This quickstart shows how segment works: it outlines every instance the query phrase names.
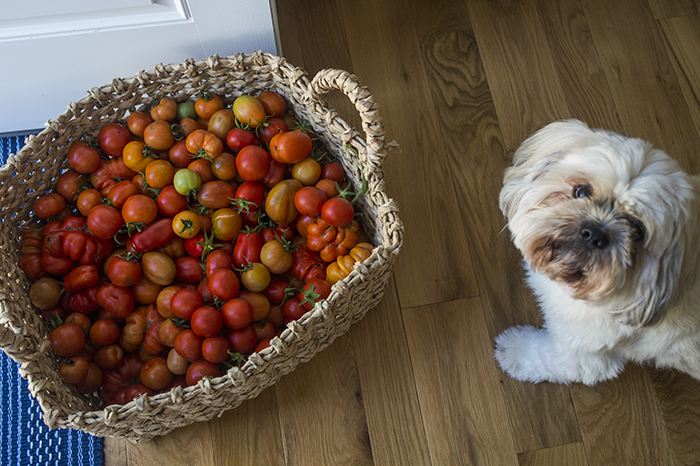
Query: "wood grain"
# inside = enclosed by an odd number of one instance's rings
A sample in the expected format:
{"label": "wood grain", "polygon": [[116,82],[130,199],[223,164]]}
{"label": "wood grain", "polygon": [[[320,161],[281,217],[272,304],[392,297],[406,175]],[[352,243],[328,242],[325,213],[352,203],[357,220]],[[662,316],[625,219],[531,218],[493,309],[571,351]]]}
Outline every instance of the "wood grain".
{"label": "wood grain", "polygon": [[571,466],[588,466],[588,463],[585,450],[583,443],[576,443],[547,449],[523,453],[518,455],[520,466],[558,466],[562,465]]}
{"label": "wood grain", "polygon": [[127,442],[128,441],[114,438],[106,437],[103,440],[103,444],[104,466],[127,466]]}
{"label": "wood grain", "polygon": [[578,2],[565,0],[542,0],[537,3],[540,17],[561,85],[571,116],[585,122],[592,127],[608,129],[619,133],[623,132],[606,78],[585,14]]}
{"label": "wood grain", "polygon": [[188,426],[176,429],[165,436],[157,437],[149,441],[138,443],[127,443],[127,458],[129,466],[171,466],[175,464],[182,465],[215,466],[214,451],[212,443],[211,421],[195,423]]}
{"label": "wood grain", "polygon": [[[401,464],[428,465],[430,461],[423,423],[406,336],[403,330],[404,326],[394,281],[391,279],[383,301],[350,330],[354,346],[363,400],[366,413],[373,457],[375,466],[387,466]],[[385,426],[394,426],[390,430]]]}
{"label": "wood grain", "polygon": [[215,465],[220,466],[274,466],[284,464],[284,455],[279,422],[277,401],[274,386],[264,390],[257,398],[245,401],[238,408],[226,412],[219,418],[211,419],[212,443],[215,454]]}
{"label": "wood grain", "polygon": [[700,133],[700,15],[675,18],[659,21],[668,47],[670,57],[687,105],[696,128]]}
{"label": "wood grain", "polygon": [[684,374],[670,371],[651,371],[651,379],[655,389],[660,410],[664,419],[669,440],[673,450],[677,466],[700,464],[700,394],[697,381]]}
{"label": "wood grain", "polygon": [[700,142],[671,63],[658,26],[646,2],[642,0],[629,0],[613,2],[602,0],[581,0],[591,29],[620,119],[626,135],[646,139],[678,160],[683,168],[692,173],[700,173]]}
{"label": "wood grain", "polygon": [[334,464],[353,465],[372,465],[373,463],[357,368],[349,333],[339,338],[327,349],[317,354],[310,363],[298,366],[295,371],[284,377],[275,385],[286,465],[322,466]]}
{"label": "wood grain", "polygon": [[[510,156],[505,149],[491,94],[481,62],[479,50],[471,31],[463,26],[457,31],[430,34],[422,39],[422,51],[430,79],[432,96],[440,119],[445,122],[441,128],[445,145],[450,158],[455,186],[460,197],[464,231],[472,245],[475,268],[479,270],[478,283],[486,312],[491,338],[510,325],[530,323],[536,325],[540,323],[539,313],[530,292],[524,287],[519,254],[510,243],[508,233],[503,231],[505,223],[497,202],[503,172],[510,162]],[[522,384],[505,377],[503,386],[517,451],[526,451],[579,441],[580,437],[568,389],[563,386]]]}
{"label": "wood grain", "polygon": [[404,310],[408,342],[433,465],[491,465],[498,466],[517,465],[518,461],[513,448],[513,439],[508,428],[507,415],[503,398],[500,393],[498,375],[493,363],[491,346],[479,298]]}
{"label": "wood grain", "polygon": [[530,134],[551,121],[567,118],[569,113],[542,27],[534,0],[477,0],[468,3],[475,35],[480,49],[486,74],[493,97],[506,149],[512,152]]}
{"label": "wood grain", "polygon": [[618,379],[589,387],[579,384],[572,385],[572,393],[590,466],[615,465],[619,466],[647,464],[670,465],[674,464],[673,452],[664,428],[664,422],[658,406],[649,374],[638,366],[630,365]]}
{"label": "wood grain", "polygon": [[659,19],[664,18],[669,18],[683,16],[694,15],[700,13],[700,2],[697,0],[675,0],[671,1],[665,0],[648,0],[650,6],[655,18]]}
{"label": "wood grain", "polygon": [[[381,106],[388,140],[395,139],[401,146],[403,152],[389,156],[385,163],[387,186],[401,208],[401,218],[405,225],[405,241],[395,267],[400,302],[402,307],[410,307],[477,295],[468,241],[458,229],[444,227],[445,219],[460,220],[459,200],[451,183],[450,168],[444,146],[441,140],[438,119],[431,101],[427,78],[420,56],[420,46],[407,2],[403,0],[377,2],[370,0],[340,3],[354,71],[370,89]],[[421,273],[414,273],[413,264],[420,264]]]}

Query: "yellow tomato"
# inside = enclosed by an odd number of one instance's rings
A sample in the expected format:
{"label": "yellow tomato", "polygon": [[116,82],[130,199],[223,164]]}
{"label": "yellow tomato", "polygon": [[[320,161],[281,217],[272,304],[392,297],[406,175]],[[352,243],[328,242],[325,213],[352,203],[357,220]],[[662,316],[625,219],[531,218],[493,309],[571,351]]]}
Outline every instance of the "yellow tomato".
{"label": "yellow tomato", "polygon": [[197,214],[193,211],[185,210],[175,215],[172,222],[172,227],[175,234],[182,238],[190,238],[199,233],[201,227],[200,220]]}

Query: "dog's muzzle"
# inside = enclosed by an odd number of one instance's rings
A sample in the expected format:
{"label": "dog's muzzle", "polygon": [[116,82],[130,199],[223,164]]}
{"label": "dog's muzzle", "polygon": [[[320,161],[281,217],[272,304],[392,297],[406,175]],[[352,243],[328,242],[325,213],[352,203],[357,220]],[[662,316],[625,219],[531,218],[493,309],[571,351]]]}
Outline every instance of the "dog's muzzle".
{"label": "dog's muzzle", "polygon": [[600,225],[593,223],[582,224],[579,230],[579,238],[586,247],[590,249],[604,249],[608,247],[610,243],[610,236]]}

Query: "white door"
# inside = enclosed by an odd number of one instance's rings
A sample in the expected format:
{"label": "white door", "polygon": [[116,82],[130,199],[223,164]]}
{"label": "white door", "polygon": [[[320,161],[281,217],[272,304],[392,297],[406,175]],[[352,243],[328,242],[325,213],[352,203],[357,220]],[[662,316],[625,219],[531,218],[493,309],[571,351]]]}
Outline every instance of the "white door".
{"label": "white door", "polygon": [[180,62],[188,58],[202,59],[215,54],[225,56],[240,52],[250,53],[256,50],[276,53],[273,19],[274,6],[267,0],[24,0],[4,2],[0,15],[0,56],[4,65],[0,76],[0,135],[44,128],[44,122],[64,112],[68,103],[83,98],[89,89],[108,84],[116,77],[130,77],[142,70],[150,70],[157,64]]}

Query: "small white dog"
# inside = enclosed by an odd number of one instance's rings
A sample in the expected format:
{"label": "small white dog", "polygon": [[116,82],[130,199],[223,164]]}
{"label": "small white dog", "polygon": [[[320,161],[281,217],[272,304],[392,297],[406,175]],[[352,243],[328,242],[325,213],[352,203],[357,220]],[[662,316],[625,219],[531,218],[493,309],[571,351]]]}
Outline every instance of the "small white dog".
{"label": "small white dog", "polygon": [[541,330],[527,325],[509,328],[496,338],[495,357],[506,372],[520,381],[594,384],[618,376],[627,361],[654,364],[658,367],[679,369],[700,380],[700,235],[698,222],[700,214],[700,178],[686,174],[668,155],[645,142],[602,130],[591,130],[583,122],[572,120],[549,124],[526,140],[516,151],[513,166],[506,171],[499,201],[514,243],[524,256],[528,283],[539,300],[545,323]]}

